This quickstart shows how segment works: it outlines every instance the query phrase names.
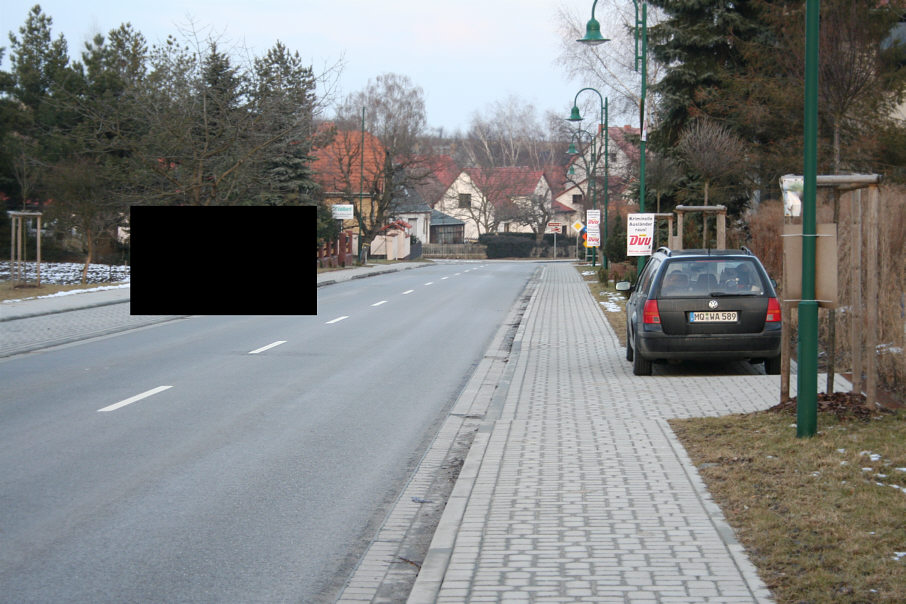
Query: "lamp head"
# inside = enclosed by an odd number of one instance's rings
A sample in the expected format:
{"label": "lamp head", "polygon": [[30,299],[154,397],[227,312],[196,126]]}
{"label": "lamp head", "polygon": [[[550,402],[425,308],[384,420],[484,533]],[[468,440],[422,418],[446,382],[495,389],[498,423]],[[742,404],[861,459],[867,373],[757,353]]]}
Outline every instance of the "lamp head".
{"label": "lamp head", "polygon": [[571,114],[567,121],[578,122],[582,121],[583,117],[582,119],[578,106],[574,105],[571,110]]}
{"label": "lamp head", "polygon": [[593,16],[587,23],[585,37],[577,40],[578,42],[590,45],[598,45],[608,41],[610,41],[601,35],[600,24]]}
{"label": "lamp head", "polygon": [[567,154],[570,155],[576,155],[579,153],[578,152],[575,146],[574,142],[570,142],[569,149],[568,147]]}

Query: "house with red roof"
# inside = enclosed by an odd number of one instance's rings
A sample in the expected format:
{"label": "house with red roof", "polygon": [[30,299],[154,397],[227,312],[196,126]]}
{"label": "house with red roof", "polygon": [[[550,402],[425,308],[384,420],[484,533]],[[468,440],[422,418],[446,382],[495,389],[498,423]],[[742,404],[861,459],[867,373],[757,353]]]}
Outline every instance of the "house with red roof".
{"label": "house with red roof", "polygon": [[[383,181],[384,167],[387,152],[380,140],[369,132],[338,130],[334,123],[324,123],[318,133],[328,137],[333,130],[334,137],[328,144],[312,151],[315,159],[312,165],[314,180],[321,186],[327,205],[339,204],[354,204],[363,216],[370,216],[369,206],[372,202],[372,194],[383,191],[385,185]],[[355,231],[359,227],[354,220],[346,220],[343,228]]]}
{"label": "house with red roof", "polygon": [[522,167],[508,167],[476,168],[462,170],[434,206],[436,210],[465,222],[464,238],[469,241],[477,240],[480,234],[503,232],[533,232],[531,216],[552,216],[555,209],[569,213],[571,209],[553,202],[551,185],[544,170]]}
{"label": "house with red roof", "polygon": [[462,171],[460,167],[450,155],[422,156],[417,163],[420,173],[413,180],[413,186],[419,195],[428,205],[433,206],[440,200]]}
{"label": "house with red roof", "polygon": [[[595,142],[595,148],[597,152],[596,187],[596,200],[592,199],[590,183],[592,144],[588,142],[569,163],[566,176],[561,190],[554,200],[572,209],[580,215],[576,217],[584,220],[585,210],[592,209],[593,203],[600,209],[604,201],[604,157],[605,141],[602,129]],[[640,129],[627,125],[622,127],[608,127],[607,150],[608,154],[607,163],[609,196],[611,203],[621,200],[634,170],[637,172],[640,151],[637,143]]]}

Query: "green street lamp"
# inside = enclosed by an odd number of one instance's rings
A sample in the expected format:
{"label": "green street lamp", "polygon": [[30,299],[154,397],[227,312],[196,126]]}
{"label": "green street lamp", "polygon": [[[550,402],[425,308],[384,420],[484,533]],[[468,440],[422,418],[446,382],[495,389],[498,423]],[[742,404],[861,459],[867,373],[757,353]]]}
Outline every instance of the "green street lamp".
{"label": "green street lamp", "polygon": [[[590,170],[589,167],[589,162],[585,161],[585,155],[581,154],[585,164],[584,175],[591,193],[592,205],[593,209],[597,209],[596,194],[596,168],[597,158],[596,141],[594,136],[580,128],[572,136],[567,154],[571,156],[580,155],[575,145],[575,141],[582,133],[590,137],[591,155]],[[596,248],[592,247],[592,267],[596,266]],[[575,165],[571,165],[569,171],[569,175],[575,175]],[[581,118],[577,119],[570,118],[568,121],[581,121]]]}
{"label": "green street lamp", "polygon": [[592,17],[587,23],[585,36],[577,41],[592,45],[597,45],[609,41],[609,39],[603,37],[601,33],[600,24],[594,17],[594,10],[598,0],[595,0],[592,10]]}
{"label": "green street lamp", "polygon": [[818,303],[815,299],[816,241],[817,142],[819,69],[819,0],[806,0],[806,42],[804,108],[804,193],[802,202],[802,281],[801,300],[798,305],[799,317],[799,335],[797,389],[797,438],[812,437],[817,433]]}
{"label": "green street lamp", "polygon": [[[646,152],[647,132],[645,116],[645,109],[647,78],[647,0],[641,0],[641,19],[639,0],[633,0],[635,7],[635,70],[639,72],[639,66],[641,62],[641,81],[640,120],[641,124],[639,201],[641,214],[645,212],[646,187],[645,179],[646,169]],[[598,0],[593,1],[591,18],[587,24],[585,37],[576,41],[584,44],[597,45],[607,40],[600,35],[600,26],[595,17],[595,10]],[[645,260],[641,255],[638,259],[638,273],[640,274],[644,266]],[[639,53],[640,39],[639,33],[641,32],[641,54]]]}
{"label": "green street lamp", "polygon": [[[600,120],[597,130],[598,134],[592,136],[591,186],[593,201],[593,209],[597,209],[596,200],[597,136],[603,134],[604,142],[604,249],[602,256],[605,269],[609,266],[606,250],[606,245],[608,238],[609,180],[609,140],[608,117],[608,99],[595,89],[586,87],[582,89],[575,95],[574,102],[568,121],[579,122],[583,119],[577,104],[578,97],[582,92],[591,91],[597,94],[601,102]],[[592,252],[593,266],[595,265],[595,251],[593,248]],[[570,150],[575,151],[575,146],[571,143]],[[588,170],[585,175],[588,176]]]}

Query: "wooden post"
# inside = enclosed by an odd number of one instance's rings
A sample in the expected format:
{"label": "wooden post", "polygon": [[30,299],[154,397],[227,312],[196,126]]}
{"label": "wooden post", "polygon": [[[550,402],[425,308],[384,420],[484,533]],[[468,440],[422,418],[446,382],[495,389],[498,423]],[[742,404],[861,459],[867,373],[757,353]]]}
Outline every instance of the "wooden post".
{"label": "wooden post", "polygon": [[23,254],[24,248],[23,249],[24,243],[24,224],[21,216],[19,216],[17,220],[17,273],[19,282],[24,281],[25,266],[23,266],[24,258]]}
{"label": "wooden post", "polygon": [[14,272],[14,264],[16,245],[16,231],[15,227],[16,221],[15,217],[11,215],[10,218],[11,222],[10,241],[11,246],[10,253],[10,281],[15,283]]}
{"label": "wooden post", "polygon": [[862,193],[860,189],[853,192],[851,196],[851,261],[850,271],[852,280],[850,305],[851,311],[851,323],[850,327],[852,356],[852,395],[861,395],[863,385],[862,380],[862,312],[863,302],[861,293],[862,289]]}
{"label": "wooden post", "polygon": [[725,208],[718,213],[717,220],[717,249],[722,250],[726,249],[726,210]]}
{"label": "wooden post", "polygon": [[865,299],[869,301],[866,305],[866,328],[865,332],[867,360],[866,358],[866,389],[867,403],[873,409],[877,400],[877,360],[878,314],[879,310],[878,297],[878,244],[879,214],[879,194],[878,185],[869,187],[869,208],[867,230],[867,247],[868,251]]}
{"label": "wooden post", "polygon": [[38,215],[37,220],[37,256],[36,263],[37,261],[36,269],[37,281],[37,285],[40,286],[41,280],[41,237],[42,219],[41,215]]}
{"label": "wooden post", "polygon": [[791,358],[791,347],[790,343],[791,337],[791,313],[796,304],[784,302],[782,316],[781,353],[781,373],[780,396],[780,403],[787,403],[790,399]]}

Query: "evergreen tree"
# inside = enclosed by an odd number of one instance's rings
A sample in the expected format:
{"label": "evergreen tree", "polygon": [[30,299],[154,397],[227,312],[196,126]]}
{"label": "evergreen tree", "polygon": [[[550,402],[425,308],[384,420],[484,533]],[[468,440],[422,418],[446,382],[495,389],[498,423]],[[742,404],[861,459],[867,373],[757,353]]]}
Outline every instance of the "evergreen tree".
{"label": "evergreen tree", "polygon": [[611,231],[607,238],[605,252],[609,261],[615,263],[624,262],[627,258],[627,241],[626,228],[623,223],[622,215],[617,213],[610,227]]}
{"label": "evergreen tree", "polygon": [[749,0],[649,0],[649,3],[661,9],[665,17],[663,21],[649,30],[649,48],[654,59],[667,67],[663,78],[652,86],[652,92],[659,97],[659,127],[652,135],[653,144],[665,149],[675,144],[688,121],[705,114],[718,119],[724,118],[726,111],[713,101],[726,96],[731,77],[746,68],[746,57],[740,52],[739,41],[755,40],[765,35],[764,25],[758,18],[760,13]]}
{"label": "evergreen tree", "polygon": [[311,153],[314,142],[313,121],[316,99],[315,92],[316,82],[312,67],[304,65],[298,52],[291,53],[280,41],[263,58],[255,59],[250,94],[255,113],[268,116],[257,136],[273,138],[272,149],[261,158],[259,201],[271,205],[303,204],[308,205],[316,203],[319,190],[313,179],[311,165],[314,159]]}
{"label": "evergreen tree", "polygon": [[64,94],[78,88],[79,78],[69,65],[68,46],[62,34],[54,39],[51,31],[52,20],[36,4],[30,11],[23,26],[18,29],[19,35],[9,33],[11,70],[6,77],[6,87],[14,101],[4,110],[5,130],[3,144],[10,159],[11,171],[18,187],[22,205],[37,195],[43,166],[64,156],[67,141],[66,134],[72,126],[74,118],[59,101]]}

